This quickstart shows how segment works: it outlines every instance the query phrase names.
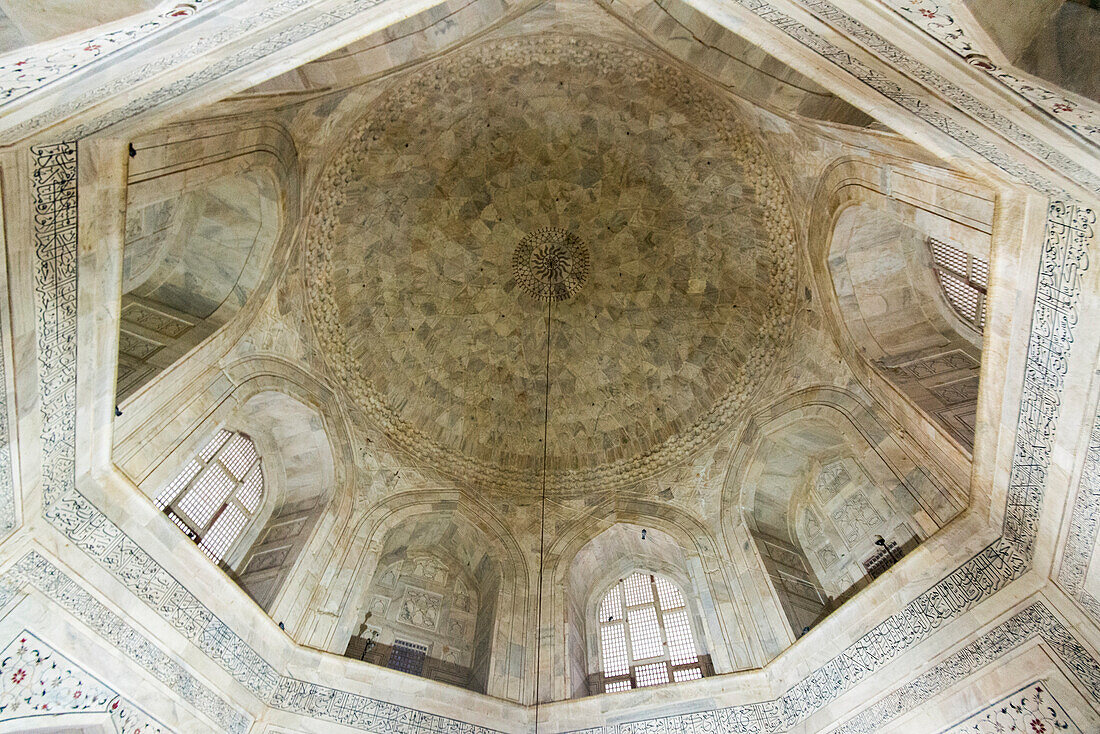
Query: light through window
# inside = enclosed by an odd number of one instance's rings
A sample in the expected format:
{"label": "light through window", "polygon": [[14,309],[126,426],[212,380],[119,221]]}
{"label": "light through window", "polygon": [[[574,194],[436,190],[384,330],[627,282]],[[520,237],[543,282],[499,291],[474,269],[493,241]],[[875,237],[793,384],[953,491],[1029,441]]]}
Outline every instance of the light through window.
{"label": "light through window", "polygon": [[697,679],[703,675],[692,633],[685,600],[679,589],[663,577],[649,574],[636,573],[616,584],[600,603],[600,648],[605,692],[617,692],[634,688]]}
{"label": "light through window", "polygon": [[928,242],[938,280],[948,301],[958,316],[979,331],[984,329],[986,310],[986,292],[988,284],[988,263],[935,238],[929,238]]}
{"label": "light through window", "polygon": [[183,532],[195,541],[213,561],[221,562],[260,506],[263,493],[263,479],[260,459],[251,440],[244,434],[221,430],[208,442],[156,499],[156,503]]}

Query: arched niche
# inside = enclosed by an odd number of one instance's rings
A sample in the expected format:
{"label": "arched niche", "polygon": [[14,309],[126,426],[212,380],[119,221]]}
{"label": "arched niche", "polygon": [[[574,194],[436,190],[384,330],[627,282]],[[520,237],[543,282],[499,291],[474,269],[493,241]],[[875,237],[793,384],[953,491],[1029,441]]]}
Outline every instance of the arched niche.
{"label": "arched niche", "polygon": [[578,697],[604,692],[599,637],[600,630],[599,607],[608,590],[635,572],[658,574],[672,582],[684,596],[693,638],[705,675],[713,672],[707,645],[708,633],[700,606],[713,604],[705,579],[689,561],[689,555],[676,538],[661,530],[628,523],[617,523],[592,538],[574,556],[566,574],[565,607],[565,629],[570,697]]}
{"label": "arched niche", "polygon": [[[758,413],[750,421],[734,457],[723,489],[723,527],[728,537],[748,543],[792,639],[796,639],[872,578],[863,563],[887,552],[873,569],[889,566],[956,516],[964,507],[961,487],[942,485],[940,478],[925,470],[926,458],[885,430],[874,414],[848,393],[827,389],[803,392]],[[890,545],[886,550],[875,544],[878,535]]]}
{"label": "arched niche", "polygon": [[[692,515],[669,504],[631,496],[586,509],[585,516],[564,526],[547,547],[544,567],[542,657],[543,661],[541,690],[546,700],[560,700],[589,694],[588,681],[591,650],[588,627],[584,615],[597,586],[608,585],[634,570],[649,566],[651,572],[665,573],[693,598],[698,646],[709,656],[708,667],[719,674],[764,665],[758,633],[747,600],[751,593],[742,588],[740,567],[725,552],[711,528]],[[598,549],[608,550],[598,577],[586,584],[579,570],[592,564]],[[654,550],[657,546],[666,550],[665,560]],[[624,543],[613,551],[610,546],[619,538]],[[646,529],[646,540],[641,540],[641,530]]]}
{"label": "arched niche", "polygon": [[332,522],[329,516],[340,511],[337,505],[346,504],[343,490],[347,469],[351,464],[346,423],[326,391],[300,371],[277,360],[263,359],[230,365],[227,369],[237,383],[228,391],[218,394],[209,387],[224,383],[225,373],[213,376],[210,384],[193,385],[195,395],[206,398],[200,406],[189,400],[175,412],[143,424],[126,439],[122,456],[116,451],[115,462],[151,500],[165,488],[219,429],[247,434],[260,454],[265,486],[262,504],[241,536],[225,556],[224,568],[261,607],[272,613],[285,592],[296,591],[302,580],[292,580],[299,561],[312,555],[304,550],[316,538],[319,525]]}
{"label": "arched niche", "polygon": [[[412,517],[390,529],[384,537],[376,571],[366,584],[366,595],[358,627],[348,644],[346,655],[483,693],[487,692],[502,574],[501,565],[481,532],[455,515],[427,515]],[[401,656],[412,650],[413,667]]]}
{"label": "arched niche", "polygon": [[316,409],[284,393],[268,390],[249,397],[227,421],[226,425],[247,432],[256,444],[265,468],[265,499],[256,519],[227,558],[241,585],[264,610],[269,610],[332,496],[336,485],[334,456],[322,417]]}
{"label": "arched niche", "polygon": [[292,143],[277,129],[266,125],[232,132],[207,129],[197,125],[169,129],[134,143],[127,186],[126,232],[123,252],[117,402],[122,403],[235,317],[256,293],[264,292],[271,281],[277,243],[288,233],[297,214],[296,159]]}
{"label": "arched niche", "polygon": [[[371,624],[372,599],[380,579],[394,562],[413,556],[434,554],[459,563],[478,604],[467,688],[518,702],[530,695],[529,676],[532,671],[532,657],[522,653],[534,644],[532,574],[517,540],[491,509],[456,489],[399,491],[334,523],[325,541],[295,573],[297,592],[277,609],[277,617],[285,621],[287,630],[298,642],[339,654],[347,653],[353,638]],[[416,631],[415,626],[401,625],[407,635]]]}
{"label": "arched niche", "polygon": [[948,301],[935,268],[929,239],[943,241],[962,254],[988,261],[994,204],[990,194],[951,173],[895,162],[845,159],[831,166],[819,185],[810,232],[811,258],[818,284],[843,353],[866,366],[863,370],[894,387],[902,400],[931,419],[966,450],[973,448],[983,335],[960,317]]}

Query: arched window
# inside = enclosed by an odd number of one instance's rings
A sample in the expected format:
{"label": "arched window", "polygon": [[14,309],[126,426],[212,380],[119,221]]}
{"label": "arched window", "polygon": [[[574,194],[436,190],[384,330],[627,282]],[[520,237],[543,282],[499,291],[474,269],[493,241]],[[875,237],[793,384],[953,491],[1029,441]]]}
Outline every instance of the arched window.
{"label": "arched window", "polygon": [[702,670],[692,633],[685,600],[679,589],[663,577],[641,573],[636,573],[611,588],[600,604],[600,648],[605,692],[615,692],[641,687],[702,678]]}
{"label": "arched window", "polygon": [[192,538],[215,563],[222,560],[260,506],[263,493],[263,480],[260,459],[251,440],[243,434],[220,430],[161,493],[156,499],[157,504],[185,534]]}
{"label": "arched window", "polygon": [[959,317],[980,332],[984,329],[986,292],[988,280],[988,265],[986,261],[968,254],[948,244],[934,238],[929,238],[928,242],[939,282],[950,304]]}

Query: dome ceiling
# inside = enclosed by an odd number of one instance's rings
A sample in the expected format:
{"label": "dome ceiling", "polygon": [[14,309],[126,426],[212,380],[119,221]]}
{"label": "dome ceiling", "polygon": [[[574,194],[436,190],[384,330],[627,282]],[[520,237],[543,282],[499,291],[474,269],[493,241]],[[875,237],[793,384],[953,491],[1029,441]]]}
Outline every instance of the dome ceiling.
{"label": "dome ceiling", "polygon": [[753,137],[741,128],[734,108],[668,62],[629,49],[554,36],[490,44],[453,54],[396,82],[368,113],[323,175],[308,231],[307,275],[313,325],[335,376],[394,440],[424,460],[485,484],[515,488],[537,484],[543,456],[544,395],[549,374],[548,455],[552,488],[577,488],[589,481],[633,482],[682,458],[723,427],[772,369],[793,306],[794,238],[786,197]]}

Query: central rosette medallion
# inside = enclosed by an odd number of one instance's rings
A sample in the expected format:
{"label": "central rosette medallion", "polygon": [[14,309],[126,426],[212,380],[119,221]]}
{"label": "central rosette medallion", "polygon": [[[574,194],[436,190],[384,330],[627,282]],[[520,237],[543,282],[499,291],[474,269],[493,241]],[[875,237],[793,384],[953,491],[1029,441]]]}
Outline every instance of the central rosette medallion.
{"label": "central rosette medallion", "polygon": [[323,175],[307,235],[307,288],[319,353],[359,407],[401,449],[478,487],[517,492],[539,487],[545,433],[549,489],[560,493],[635,483],[681,461],[728,426],[779,361],[775,356],[793,309],[795,244],[783,185],[722,94],[679,72],[674,62],[612,45],[539,37],[471,47],[412,72],[379,97]]}
{"label": "central rosette medallion", "polygon": [[512,272],[518,286],[529,295],[543,301],[561,301],[569,299],[579,291],[588,276],[589,262],[588,249],[582,240],[570,232],[559,228],[545,227],[529,234],[517,245],[512,257]]}

